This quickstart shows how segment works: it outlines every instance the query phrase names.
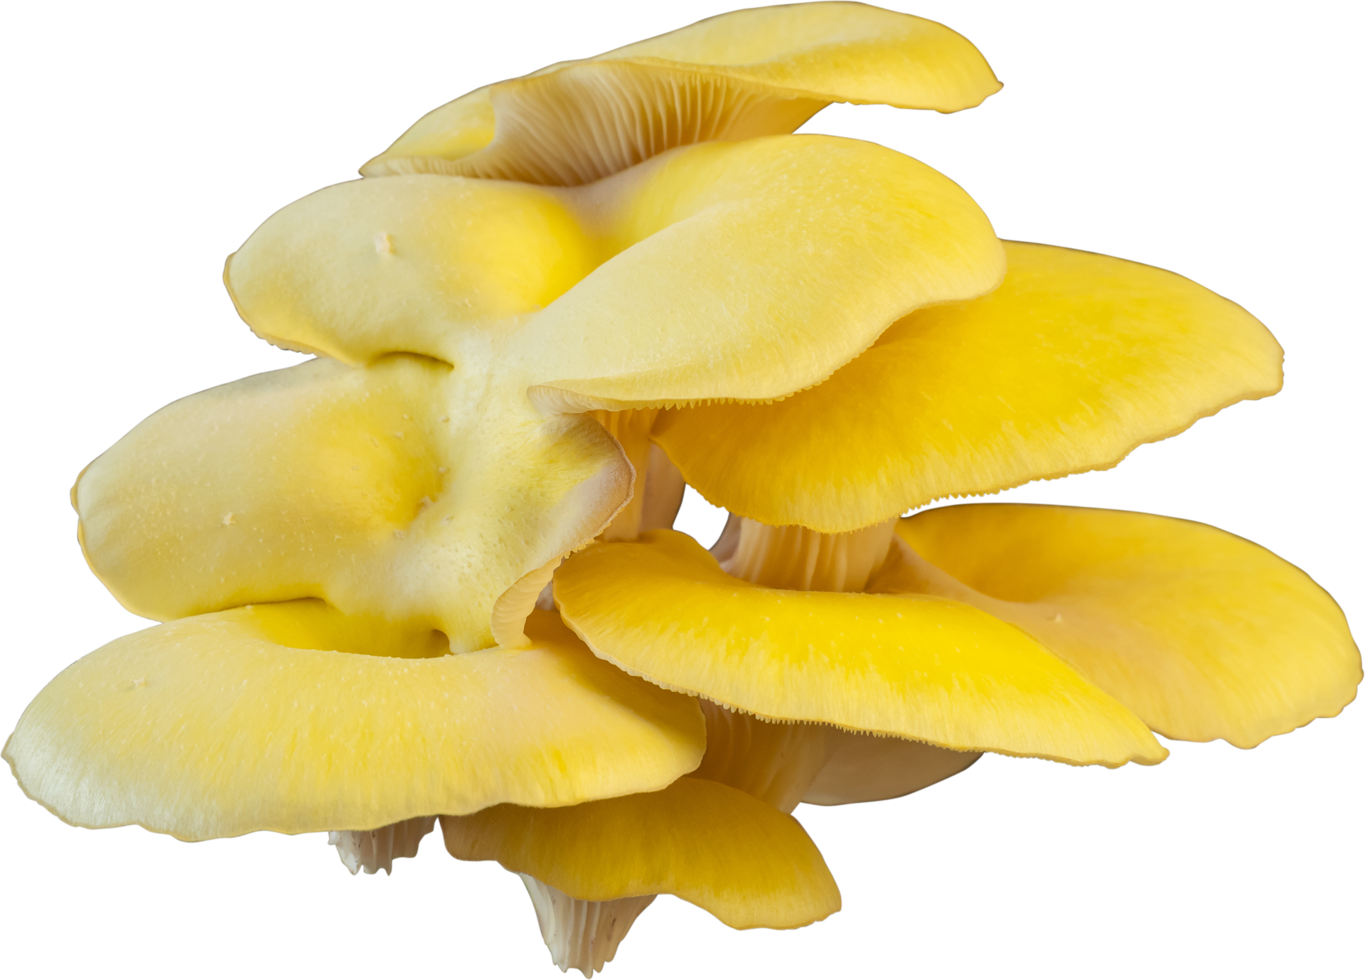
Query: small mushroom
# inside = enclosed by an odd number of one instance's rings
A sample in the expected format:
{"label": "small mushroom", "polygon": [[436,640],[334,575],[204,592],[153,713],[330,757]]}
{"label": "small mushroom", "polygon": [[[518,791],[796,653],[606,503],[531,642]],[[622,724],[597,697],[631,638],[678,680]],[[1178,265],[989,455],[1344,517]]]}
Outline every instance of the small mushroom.
{"label": "small mushroom", "polygon": [[[554,809],[502,805],[467,816],[440,817],[447,850],[461,860],[494,860],[527,879],[547,944],[561,969],[578,968],[588,977],[610,959],[629,925],[655,894],[672,894],[702,908],[733,928],[793,929],[825,918],[840,909],[840,893],[818,850],[795,819],[738,790],[709,780],[684,777],[662,790]],[[621,920],[617,928],[597,932],[603,909],[590,907],[599,903]],[[567,899],[555,903],[545,886]]]}

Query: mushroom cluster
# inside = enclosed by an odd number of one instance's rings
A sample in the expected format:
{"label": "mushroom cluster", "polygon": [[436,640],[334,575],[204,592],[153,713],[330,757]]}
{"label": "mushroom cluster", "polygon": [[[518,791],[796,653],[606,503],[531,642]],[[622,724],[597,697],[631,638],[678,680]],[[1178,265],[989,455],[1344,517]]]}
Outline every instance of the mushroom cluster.
{"label": "mushroom cluster", "polygon": [[[929,503],[1105,467],[1238,401],[1275,394],[1282,382],[1280,345],[1246,310],[1173,273],[1103,255],[1001,240],[964,190],[924,164],[875,144],[792,132],[834,101],[953,112],[975,106],[1001,87],[978,50],[942,24],[855,3],[811,3],[734,12],[637,44],[479,89],[426,115],[350,182],[321,190],[273,214],[228,261],[223,278],[240,315],[260,338],[316,359],[193,395],[156,412],[85,469],[71,493],[89,566],[125,607],[162,624],[114,641],[62,671],[27,708],[3,751],[24,791],[68,822],[92,828],[135,824],[185,840],[325,830],[350,872],[389,870],[437,826],[454,858],[496,861],[523,878],[555,964],[593,975],[657,894],[678,895],[735,928],[805,926],[839,910],[839,889],[793,809],[897,798],[963,771],[985,752],[1112,767],[1162,762],[1164,737],[1250,746],[1343,709],[1361,681],[1361,659],[1339,607],[1305,573],[1250,542],[1201,524],[1141,514],[1066,507]],[[732,516],[710,550],[671,527],[687,485]]]}

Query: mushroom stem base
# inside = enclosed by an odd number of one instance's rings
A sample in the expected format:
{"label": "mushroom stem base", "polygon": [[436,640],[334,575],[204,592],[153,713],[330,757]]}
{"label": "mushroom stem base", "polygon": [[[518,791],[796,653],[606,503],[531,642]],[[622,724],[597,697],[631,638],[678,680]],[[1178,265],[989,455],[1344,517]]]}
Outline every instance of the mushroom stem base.
{"label": "mushroom stem base", "polygon": [[369,831],[329,831],[328,844],[336,847],[341,861],[354,876],[362,869],[368,874],[376,874],[381,868],[388,874],[392,874],[392,863],[395,858],[415,857],[422,838],[434,828],[436,817],[430,816],[412,818]]}
{"label": "mushroom stem base", "polygon": [[635,896],[605,901],[588,901],[574,898],[527,874],[518,873],[533,903],[542,936],[555,964],[563,973],[573,967],[589,978],[613,958],[620,943],[637,917],[655,899],[655,895]]}

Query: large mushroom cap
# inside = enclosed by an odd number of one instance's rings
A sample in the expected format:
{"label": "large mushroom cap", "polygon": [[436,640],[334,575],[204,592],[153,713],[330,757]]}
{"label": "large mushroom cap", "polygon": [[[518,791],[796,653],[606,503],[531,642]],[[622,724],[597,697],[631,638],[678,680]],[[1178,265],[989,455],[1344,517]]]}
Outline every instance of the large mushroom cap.
{"label": "large mushroom cap", "polygon": [[555,599],[567,624],[601,657],[670,689],[691,693],[768,720],[821,722],[852,730],[900,736],[952,749],[1036,756],[1079,764],[1157,763],[1168,754],[1129,710],[1020,631],[966,604],[938,597],[790,591],[763,587],[727,575],[702,547],[681,532],[652,530],[633,543],[595,545],[567,560],[555,577]]}
{"label": "large mushroom cap", "polygon": [[779,136],[679,148],[587,188],[554,188],[434,175],[355,181],[321,190],[277,212],[230,258],[225,277],[242,317],[258,334],[278,344],[364,365],[392,353],[418,354],[519,381],[543,411],[644,408],[715,399],[768,401],[816,384],[875,342],[891,322],[922,306],[975,297],[996,287],[1005,271],[1005,254],[986,217],[960,186],[905,155],[868,143],[830,137]]}
{"label": "large mushroom cap", "polygon": [[631,471],[615,442],[589,418],[541,416],[522,398],[485,399],[486,380],[474,372],[415,357],[391,357],[362,369],[323,359],[232,383],[182,399],[151,416],[85,469],[73,493],[88,563],[121,602],[140,615],[166,620],[257,602],[320,597],[346,613],[375,615],[441,630],[456,651],[492,646],[494,604],[516,581],[598,534],[630,493]]}
{"label": "large mushroom cap", "polygon": [[968,40],[934,21],[856,3],[808,3],[734,11],[584,60],[559,63],[529,75],[476,90],[425,115],[384,152],[361,167],[364,176],[437,173],[573,186],[600,179],[677,146],[709,140],[733,140],[791,132],[831,102],[874,103],[951,112],[975,106],[1001,87],[985,60]]}
{"label": "large mushroom cap", "polygon": [[1051,246],[1006,242],[1007,274],[998,289],[978,298],[920,309],[891,326],[872,347],[812,389],[770,405],[716,404],[664,412],[652,432],[688,481],[713,503],[768,525],[798,524],[826,532],[854,531],[947,496],[987,493],[1035,480],[1113,466],[1139,445],[1168,437],[1240,400],[1275,394],[1282,383],[1282,350],[1266,328],[1239,306],[1174,273],[1115,258]]}
{"label": "large mushroom cap", "polygon": [[696,702],[627,676],[592,656],[552,613],[535,612],[528,623],[530,647],[449,655],[440,635],[374,618],[346,616],[316,600],[248,607],[179,620],[118,639],[67,668],[45,687],[24,712],[3,753],[26,792],[70,823],[93,828],[136,824],[187,840],[234,836],[264,829],[287,833],[374,828],[423,815],[472,812],[504,801],[544,807],[661,788],[698,765],[704,749],[704,723]]}
{"label": "large mushroom cap", "polygon": [[897,532],[908,547],[871,585],[878,590],[938,595],[965,602],[1024,629],[1165,736],[1198,741],[1221,738],[1245,749],[1318,718],[1333,716],[1354,699],[1362,675],[1360,654],[1339,606],[1307,574],[1258,545],[1204,524],[1145,514],[1060,506],[979,504],[931,509],[899,523]]}

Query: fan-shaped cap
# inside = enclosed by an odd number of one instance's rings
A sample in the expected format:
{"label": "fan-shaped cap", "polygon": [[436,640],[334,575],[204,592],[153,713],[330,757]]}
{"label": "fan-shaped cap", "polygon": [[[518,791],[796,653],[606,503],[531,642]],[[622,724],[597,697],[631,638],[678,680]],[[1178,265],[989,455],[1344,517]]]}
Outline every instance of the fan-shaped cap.
{"label": "fan-shaped cap", "polygon": [[614,441],[590,418],[539,416],[519,388],[489,397],[490,380],[475,372],[415,357],[392,357],[362,369],[323,359],[228,384],[178,401],[151,416],[88,467],[72,492],[89,565],[122,603],[140,615],[166,620],[257,602],[317,597],[348,613],[373,615],[444,631],[456,651],[492,646],[491,616],[496,602],[517,580],[597,535],[630,494],[631,470]]}
{"label": "fan-shaped cap", "polygon": [[1045,757],[1077,764],[1157,763],[1168,754],[1132,713],[1019,630],[966,604],[936,597],[788,591],[761,587],[727,575],[699,544],[677,531],[652,531],[633,543],[594,545],[567,560],[555,577],[555,598],[565,621],[599,656],[667,688],[693,694],[766,719],[823,722],[851,730],[897,735],[953,749]]}
{"label": "fan-shaped cap", "polygon": [[710,140],[733,140],[791,132],[831,102],[877,103],[950,112],[975,106],[1001,87],[982,55],[966,39],[936,22],[856,3],[809,3],[734,11],[584,60],[559,63],[520,78],[480,88],[424,116],[383,153],[360,168],[365,176],[438,173],[574,186],[608,176],[676,146]]}
{"label": "fan-shaped cap", "polygon": [[789,136],[680,148],[588,188],[550,188],[430,175],[359,181],[327,188],[288,206],[265,222],[230,260],[224,276],[242,316],[257,334],[281,345],[363,364],[393,352],[409,352],[519,377],[544,411],[616,410],[715,399],[769,400],[815,384],[872,344],[888,325],[917,307],[976,296],[996,286],[1004,272],[1004,253],[984,214],[958,186],[921,163],[873,144],[827,137]]}
{"label": "fan-shaped cap", "polygon": [[795,819],[740,791],[709,780],[684,777],[663,790],[554,809],[501,806],[466,816],[440,818],[448,851],[462,860],[496,860],[509,870],[532,876],[575,898],[596,902],[651,894],[671,894],[695,904],[734,928],[796,928],[824,918],[841,908],[838,889],[817,848]]}
{"label": "fan-shaped cap", "polygon": [[1127,705],[1152,728],[1169,737],[1200,741],[1222,738],[1244,749],[1320,717],[1332,717],[1353,700],[1362,677],[1361,658],[1342,612],[1329,595],[1302,571],[1249,541],[1203,524],[1146,514],[1056,506],[983,504],[936,508],[900,522],[897,532],[908,546],[869,587],[880,591],[926,593],[966,602],[1026,630],[1098,686]]}
{"label": "fan-shaped cap", "polygon": [[652,433],[689,482],[712,503],[769,525],[798,524],[825,532],[848,531],[899,515],[941,497],[992,492],[1026,482],[1113,466],[1140,444],[1166,438],[1240,400],[1271,395],[1280,389],[1282,350],[1268,331],[1241,307],[1178,275],[1138,263],[1056,247],[1010,242],[1005,245],[1009,268],[1001,287],[980,298],[921,309],[888,328],[873,347],[811,389],[770,405],[715,404],[661,413]]}
{"label": "fan-shaped cap", "polygon": [[624,675],[591,655],[551,613],[535,612],[528,623],[531,647],[442,656],[444,641],[418,624],[391,624],[375,618],[347,617],[315,600],[249,607],[176,621],[121,638],[76,662],[51,681],[25,711],[3,751],[25,791],[68,822],[92,828],[135,824],[191,841],[268,830],[290,833],[374,828],[416,816],[471,812],[502,802],[551,807],[660,788],[697,766],[704,750],[704,723],[696,702]]}

